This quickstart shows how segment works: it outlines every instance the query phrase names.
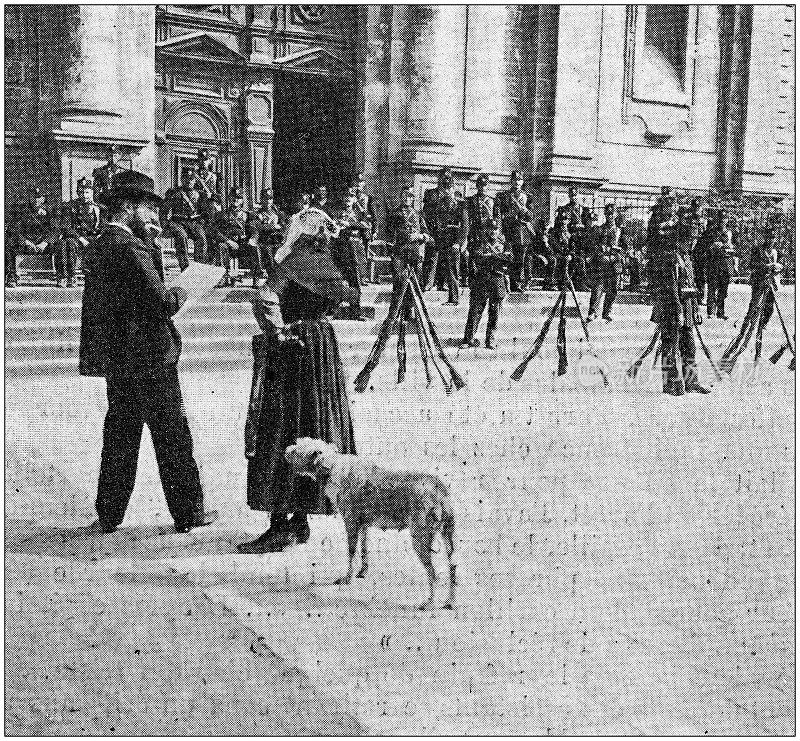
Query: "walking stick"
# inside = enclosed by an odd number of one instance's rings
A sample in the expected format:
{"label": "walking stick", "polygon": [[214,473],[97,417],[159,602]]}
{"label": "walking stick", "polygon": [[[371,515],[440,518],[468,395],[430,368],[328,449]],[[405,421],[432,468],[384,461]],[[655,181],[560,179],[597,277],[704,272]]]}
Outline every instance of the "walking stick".
{"label": "walking stick", "polygon": [[429,333],[438,355],[441,360],[448,369],[454,385],[457,390],[462,388],[467,384],[452,364],[444,351],[434,324],[431,320],[426,306],[422,297],[422,292],[415,273],[410,270],[410,283],[413,295],[415,295],[423,313]]}
{"label": "walking stick", "polygon": [[524,373],[530,361],[536,357],[542,346],[545,338],[553,321],[561,306],[566,301],[566,292],[563,288],[551,310],[539,334],[536,338],[531,348],[524,359],[511,374],[510,378],[515,381],[519,381]]}
{"label": "walking stick", "polygon": [[355,380],[355,390],[359,393],[363,393],[367,387],[371,373],[376,368],[387,341],[392,328],[397,319],[402,302],[409,284],[407,274],[402,281],[400,289],[393,294],[387,316],[383,323],[366,363],[364,367]]}

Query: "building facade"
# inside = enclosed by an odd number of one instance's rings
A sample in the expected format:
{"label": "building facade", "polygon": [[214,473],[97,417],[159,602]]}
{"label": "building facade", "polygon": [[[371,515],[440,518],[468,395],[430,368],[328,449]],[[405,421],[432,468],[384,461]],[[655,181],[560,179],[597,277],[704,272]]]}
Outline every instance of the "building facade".
{"label": "building facade", "polygon": [[77,179],[104,162],[107,144],[118,143],[128,164],[153,174],[161,191],[176,184],[182,166],[202,147],[210,150],[225,189],[243,183],[252,202],[267,185],[285,202],[320,182],[336,191],[362,170],[377,200],[392,203],[399,183],[412,184],[418,193],[434,184],[439,167],[450,165],[462,190],[478,170],[488,174],[495,190],[505,184],[512,169],[523,171],[542,216],[564,199],[567,185],[576,184],[585,199],[650,196],[666,183],[687,190],[758,194],[778,202],[794,196],[794,6],[692,5],[543,5],[173,5],[151,6],[72,5],[5,6],[6,61],[6,202],[17,201],[32,183],[43,185],[53,199],[73,197]]}

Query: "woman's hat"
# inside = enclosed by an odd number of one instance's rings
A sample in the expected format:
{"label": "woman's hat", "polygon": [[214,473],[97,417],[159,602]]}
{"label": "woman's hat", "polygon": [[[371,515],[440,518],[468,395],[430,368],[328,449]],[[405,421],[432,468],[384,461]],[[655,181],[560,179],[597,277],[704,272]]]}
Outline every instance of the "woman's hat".
{"label": "woman's hat", "polygon": [[162,204],[162,199],[155,191],[155,185],[153,179],[143,173],[132,170],[126,170],[113,177],[113,187],[103,192],[100,196],[100,200],[104,205],[113,200],[121,198],[129,198],[137,202],[149,201],[158,205]]}

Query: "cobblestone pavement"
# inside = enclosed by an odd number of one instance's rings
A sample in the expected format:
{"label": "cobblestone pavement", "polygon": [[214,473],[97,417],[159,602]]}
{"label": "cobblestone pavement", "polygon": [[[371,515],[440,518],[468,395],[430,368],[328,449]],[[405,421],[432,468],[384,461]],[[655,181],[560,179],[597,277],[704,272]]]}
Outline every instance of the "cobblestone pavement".
{"label": "cobblestone pavement", "polygon": [[572,376],[553,380],[544,366],[532,365],[522,384],[511,384],[491,360],[474,359],[464,370],[471,385],[453,397],[420,387],[417,367],[403,387],[393,385],[389,360],[374,376],[374,391],[352,399],[360,453],[390,463],[436,469],[453,489],[458,520],[459,604],[455,611],[418,612],[426,581],[405,534],[373,532],[371,575],[348,586],[328,586],[345,568],[343,529],[339,519],[316,518],[310,544],[273,557],[234,556],[232,544],[264,529],[265,518],[245,509],[241,437],[249,379],[247,372],[182,377],[208,503],[224,513],[220,524],[193,537],[171,535],[149,442],[145,444],[126,531],[91,544],[78,537],[65,546],[47,527],[70,527],[90,521],[104,403],[102,383],[87,379],[27,379],[7,387],[7,453],[14,469],[7,485],[8,532],[35,530],[33,545],[11,538],[11,553],[82,560],[118,577],[162,570],[183,574],[250,631],[254,642],[296,666],[372,733],[791,734],[794,729],[793,559],[794,495],[794,374],[766,363],[756,381],[718,385],[711,396],[664,397],[653,379],[638,387],[586,388]]}

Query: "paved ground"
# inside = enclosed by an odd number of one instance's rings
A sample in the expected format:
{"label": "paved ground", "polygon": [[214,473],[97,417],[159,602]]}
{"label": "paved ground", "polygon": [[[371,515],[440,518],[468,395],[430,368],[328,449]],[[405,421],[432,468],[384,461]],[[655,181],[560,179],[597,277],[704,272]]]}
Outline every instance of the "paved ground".
{"label": "paved ground", "polygon": [[[371,576],[348,587],[328,586],[345,568],[342,523],[318,517],[310,545],[268,558],[233,555],[233,544],[263,530],[265,519],[245,509],[241,436],[249,380],[247,372],[182,377],[208,501],[225,515],[218,525],[197,535],[171,535],[148,440],[125,532],[97,540],[64,530],[90,521],[104,403],[102,383],[88,379],[18,379],[6,390],[8,634],[13,671],[6,725],[10,732],[121,732],[320,732],[364,728],[376,733],[791,734],[794,728],[793,560],[794,374],[767,364],[756,381],[719,385],[709,397],[666,398],[657,392],[656,379],[610,391],[550,375],[552,363],[535,361],[521,384],[511,384],[492,361],[478,357],[462,367],[471,385],[453,397],[421,387],[417,368],[403,388],[394,386],[389,358],[374,378],[375,391],[352,399],[361,454],[438,471],[452,486],[458,515],[459,607],[453,612],[418,613],[426,582],[405,534],[374,532]],[[58,687],[97,687],[98,700],[73,723],[43,676],[43,664],[67,665],[77,655],[93,672],[77,676],[59,667]],[[95,636],[89,610],[107,603],[126,618],[114,643],[115,669],[87,659],[84,642]],[[150,646],[149,667],[116,688],[122,667],[135,665],[138,635]],[[289,700],[271,685],[290,667],[300,668],[289,679]],[[142,689],[154,676],[164,682],[164,702]],[[220,690],[218,705],[206,700],[197,675]],[[159,708],[150,728],[137,699]],[[307,715],[297,717],[311,686],[318,688]],[[266,661],[254,678],[243,655]],[[107,617],[102,624],[104,641],[120,623]],[[164,632],[164,613],[179,617],[177,627]],[[196,623],[183,618],[206,599]],[[175,707],[193,719],[168,722]],[[246,632],[239,642],[224,637],[239,626]]]}

